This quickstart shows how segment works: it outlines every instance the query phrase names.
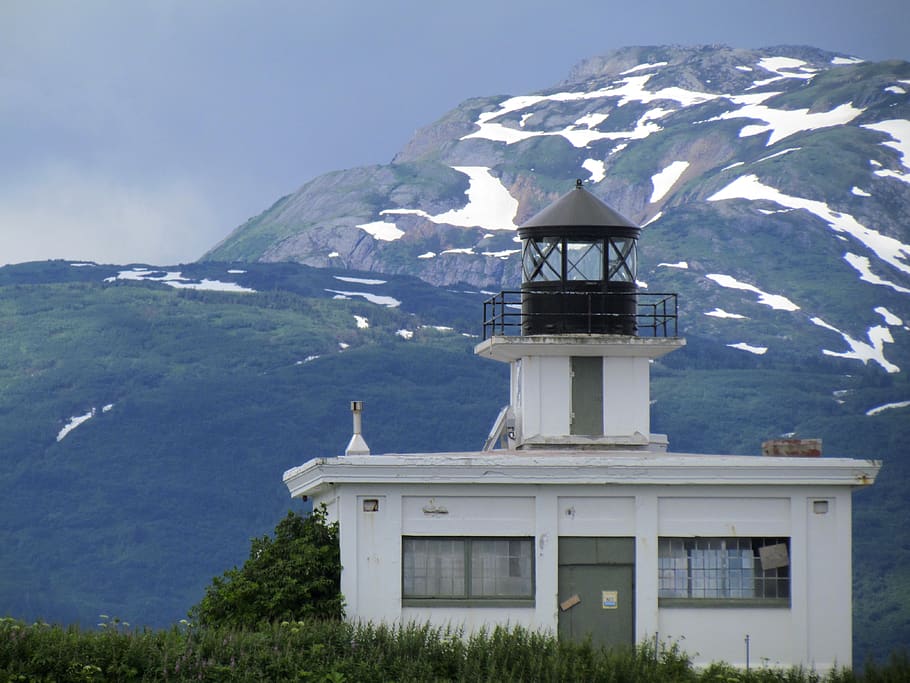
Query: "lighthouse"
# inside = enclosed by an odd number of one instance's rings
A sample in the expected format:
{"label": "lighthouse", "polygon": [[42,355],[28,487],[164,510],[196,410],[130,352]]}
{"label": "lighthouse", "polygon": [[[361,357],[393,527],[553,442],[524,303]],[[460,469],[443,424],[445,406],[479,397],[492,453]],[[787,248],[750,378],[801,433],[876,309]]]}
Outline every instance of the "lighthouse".
{"label": "lighthouse", "polygon": [[851,492],[874,483],[881,461],[865,459],[672,453],[665,435],[650,433],[650,364],[686,344],[678,335],[676,294],[651,292],[637,280],[639,228],[578,184],[519,228],[523,276],[520,288],[501,292],[484,303],[483,336],[474,353],[510,365],[510,394],[481,451],[371,455],[361,432],[360,402],[353,402],[354,434],[344,456],[310,459],[283,474],[291,497],[308,497],[340,525],[341,585],[348,619],[392,623],[427,623],[470,633],[500,625],[519,626],[598,646],[621,647],[662,640],[677,643],[700,665],[722,660],[748,669],[751,661],[827,669],[852,663]]}
{"label": "lighthouse", "polygon": [[523,224],[518,231],[522,246],[522,281],[520,290],[506,290],[484,303],[484,339],[475,349],[475,354],[510,364],[510,404],[499,414],[485,446],[488,450],[499,444],[509,449],[610,449],[667,451],[667,437],[650,433],[650,362],[685,345],[685,340],[677,336],[677,294],[645,293],[639,290],[637,278],[639,227],[587,191],[578,180],[575,187]]}

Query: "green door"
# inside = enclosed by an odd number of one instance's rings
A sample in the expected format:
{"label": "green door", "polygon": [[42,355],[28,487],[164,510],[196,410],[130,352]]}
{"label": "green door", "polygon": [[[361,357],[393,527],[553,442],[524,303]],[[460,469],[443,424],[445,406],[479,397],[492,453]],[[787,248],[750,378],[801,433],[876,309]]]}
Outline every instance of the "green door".
{"label": "green door", "polygon": [[559,602],[558,633],[560,638],[581,642],[590,636],[593,645],[610,647],[634,644],[634,538],[597,538],[559,537],[558,597]]}
{"label": "green door", "polygon": [[570,434],[576,435],[603,435],[604,430],[603,421],[603,357],[571,357],[571,385],[572,415],[570,425]]}

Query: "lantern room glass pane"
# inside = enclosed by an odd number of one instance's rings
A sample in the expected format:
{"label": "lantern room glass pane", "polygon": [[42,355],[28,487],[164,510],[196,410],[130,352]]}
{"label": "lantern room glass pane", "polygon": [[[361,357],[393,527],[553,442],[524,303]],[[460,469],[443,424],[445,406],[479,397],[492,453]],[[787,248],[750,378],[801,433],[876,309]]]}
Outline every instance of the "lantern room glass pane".
{"label": "lantern room glass pane", "polygon": [[637,257],[636,240],[629,238],[615,238],[610,240],[608,271],[608,280],[616,282],[624,282],[635,283],[637,271]]}
{"label": "lantern room glass pane", "polygon": [[526,240],[524,244],[523,263],[523,276],[525,282],[546,281],[557,281],[561,280],[562,258],[561,240],[557,238],[543,238],[545,239]]}
{"label": "lantern room glass pane", "polygon": [[592,242],[579,242],[571,241],[567,243],[566,248],[567,280],[586,281],[599,281],[603,279],[603,242],[599,240]]}

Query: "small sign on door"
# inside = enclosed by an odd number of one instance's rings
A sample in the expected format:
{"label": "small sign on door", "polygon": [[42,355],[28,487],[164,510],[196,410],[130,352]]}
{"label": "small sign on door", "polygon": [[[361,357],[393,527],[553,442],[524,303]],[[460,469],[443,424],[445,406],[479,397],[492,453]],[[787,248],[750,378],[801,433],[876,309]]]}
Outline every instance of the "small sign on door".
{"label": "small sign on door", "polygon": [[602,609],[617,609],[618,605],[618,591],[602,591]]}

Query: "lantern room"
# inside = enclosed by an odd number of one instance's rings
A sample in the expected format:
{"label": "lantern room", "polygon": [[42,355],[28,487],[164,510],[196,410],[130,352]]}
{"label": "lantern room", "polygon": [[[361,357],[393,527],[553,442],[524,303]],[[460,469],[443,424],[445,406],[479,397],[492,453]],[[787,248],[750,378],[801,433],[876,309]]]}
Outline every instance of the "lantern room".
{"label": "lantern room", "polygon": [[595,333],[633,335],[637,330],[636,311],[637,241],[641,230],[584,189],[581,180],[577,180],[575,188],[523,224],[518,230],[522,245],[522,334]]}

